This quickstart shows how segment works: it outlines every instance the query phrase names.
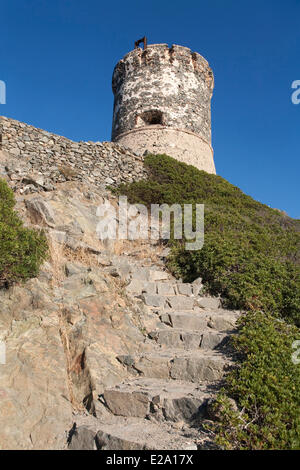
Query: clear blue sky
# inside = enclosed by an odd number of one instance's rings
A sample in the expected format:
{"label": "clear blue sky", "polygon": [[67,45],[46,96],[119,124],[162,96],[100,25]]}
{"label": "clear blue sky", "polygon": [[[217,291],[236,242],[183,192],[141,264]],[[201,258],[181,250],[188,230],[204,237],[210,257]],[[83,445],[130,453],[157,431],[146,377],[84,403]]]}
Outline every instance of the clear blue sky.
{"label": "clear blue sky", "polygon": [[150,43],[173,43],[187,46],[203,55],[213,68],[215,76],[215,89],[212,106],[212,125],[216,167],[219,174],[258,200],[271,206],[285,210],[292,217],[300,218],[299,201],[300,107],[291,103],[291,83],[300,78],[300,0],[149,0],[104,2],[99,0],[2,0],[0,8],[1,19],[0,38],[0,79],[7,83],[7,105],[0,105],[0,115],[11,117],[76,140],[110,140],[112,109],[111,75],[116,62],[133,47],[133,41],[146,34]]}

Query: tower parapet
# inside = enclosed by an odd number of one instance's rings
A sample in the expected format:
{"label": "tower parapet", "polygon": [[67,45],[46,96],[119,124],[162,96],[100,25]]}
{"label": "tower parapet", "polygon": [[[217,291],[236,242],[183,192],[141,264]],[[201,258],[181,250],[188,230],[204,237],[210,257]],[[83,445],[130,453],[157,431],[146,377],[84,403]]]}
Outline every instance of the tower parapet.
{"label": "tower parapet", "polygon": [[210,105],[214,84],[213,73],[207,61],[199,54],[185,47],[174,45],[170,48],[165,44],[151,44],[144,50],[137,48],[130,52],[116,65],[113,75],[112,85],[114,96],[114,108],[112,132],[112,140],[118,142],[139,154],[143,154],[147,150],[153,153],[165,153],[179,160],[211,173],[215,173],[215,169],[211,144],[211,116]]}

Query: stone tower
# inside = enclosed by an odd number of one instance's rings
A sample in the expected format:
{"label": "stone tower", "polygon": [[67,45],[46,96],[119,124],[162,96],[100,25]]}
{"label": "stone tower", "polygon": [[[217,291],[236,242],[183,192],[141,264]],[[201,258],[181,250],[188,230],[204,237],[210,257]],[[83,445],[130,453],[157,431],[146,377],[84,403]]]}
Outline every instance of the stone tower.
{"label": "stone tower", "polygon": [[215,168],[211,143],[211,100],[214,84],[213,73],[207,61],[199,54],[185,47],[174,45],[170,48],[165,44],[154,44],[147,46],[145,50],[137,48],[127,54],[116,66],[113,74],[112,85],[114,96],[114,107],[112,131],[112,141],[119,143],[141,155],[147,150],[154,154],[165,153],[181,161],[192,165],[209,173],[215,173]]}

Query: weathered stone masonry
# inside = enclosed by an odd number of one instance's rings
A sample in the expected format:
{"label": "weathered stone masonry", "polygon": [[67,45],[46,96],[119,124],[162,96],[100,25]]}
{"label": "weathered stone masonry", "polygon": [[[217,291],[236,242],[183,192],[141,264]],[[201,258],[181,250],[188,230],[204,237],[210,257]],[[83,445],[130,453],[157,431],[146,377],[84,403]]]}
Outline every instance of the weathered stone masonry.
{"label": "weathered stone masonry", "polygon": [[0,155],[2,153],[0,160],[0,175],[10,179],[12,186],[23,191],[25,186],[29,192],[39,188],[53,189],[53,184],[70,180],[76,180],[102,187],[143,178],[146,173],[143,167],[143,158],[125,149],[116,143],[106,142],[76,142],[6,117],[0,117]]}
{"label": "weathered stone masonry", "polygon": [[211,144],[211,114],[210,105],[214,84],[213,73],[207,62],[200,54],[193,52],[188,48],[174,45],[170,48],[165,44],[150,45],[144,50],[138,48],[130,52],[116,65],[113,75],[112,86],[115,99],[112,130],[112,140],[119,143],[141,155],[147,150],[153,153],[165,153],[179,160],[211,173],[215,173],[215,169]]}
{"label": "weathered stone masonry", "polygon": [[166,44],[149,45],[145,51],[139,48],[128,53],[116,66],[113,76],[113,91],[115,96],[112,135],[113,142],[74,142],[68,139],[9,118],[0,117],[0,176],[7,178],[15,191],[28,192],[53,189],[56,183],[68,180],[76,180],[101,187],[137,180],[146,176],[143,160],[146,151],[156,154],[165,153],[179,160],[211,173],[215,173],[215,169],[211,144],[211,125],[210,104],[213,88],[213,74],[207,62],[203,57],[187,48],[173,45],[170,49]]}

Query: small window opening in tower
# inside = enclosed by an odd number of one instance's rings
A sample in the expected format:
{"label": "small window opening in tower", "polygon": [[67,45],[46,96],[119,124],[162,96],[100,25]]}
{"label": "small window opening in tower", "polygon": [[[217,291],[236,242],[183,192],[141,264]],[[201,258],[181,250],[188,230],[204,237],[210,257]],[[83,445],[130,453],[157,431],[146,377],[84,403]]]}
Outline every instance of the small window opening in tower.
{"label": "small window opening in tower", "polygon": [[153,125],[163,125],[163,114],[161,111],[157,110],[149,110],[151,111],[146,111],[137,117],[137,123],[136,123],[138,127]]}

